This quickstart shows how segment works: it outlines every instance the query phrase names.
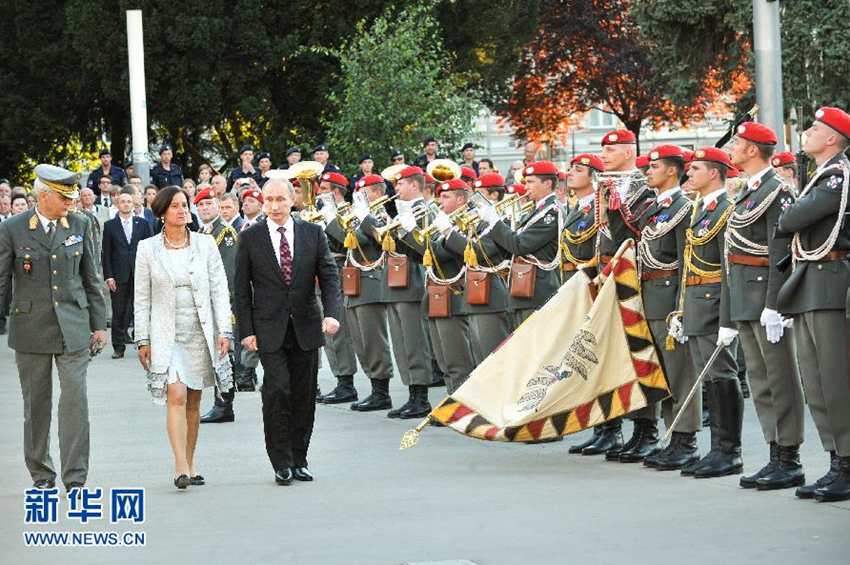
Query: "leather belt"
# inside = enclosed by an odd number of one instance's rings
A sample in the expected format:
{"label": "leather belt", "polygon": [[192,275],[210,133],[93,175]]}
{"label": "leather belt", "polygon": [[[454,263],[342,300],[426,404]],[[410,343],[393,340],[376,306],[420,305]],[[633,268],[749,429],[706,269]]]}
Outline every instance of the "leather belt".
{"label": "leather belt", "polygon": [[571,272],[576,270],[581,267],[586,268],[594,267],[596,264],[593,259],[589,259],[585,261],[582,260],[578,263],[573,263],[569,261],[563,262],[561,267],[562,271],[567,272]]}
{"label": "leather belt", "polygon": [[846,250],[834,250],[830,252],[825,256],[817,261],[822,262],[826,262],[841,261],[847,259],[848,255],[850,251]]}
{"label": "leather belt", "polygon": [[749,255],[742,255],[730,254],[728,257],[728,261],[733,264],[760,267],[769,267],[769,257],[764,257]]}
{"label": "leather belt", "polygon": [[693,275],[686,278],[686,286],[693,286],[713,284],[719,284],[721,281],[721,277],[719,276],[704,277]]}
{"label": "leather belt", "polygon": [[566,263],[562,263],[561,270],[567,272],[571,272],[577,270],[577,265],[570,262],[564,262]]}
{"label": "leather belt", "polygon": [[658,270],[651,270],[645,271],[641,273],[641,280],[646,281],[666,278],[675,277],[679,275],[679,269],[660,269]]}

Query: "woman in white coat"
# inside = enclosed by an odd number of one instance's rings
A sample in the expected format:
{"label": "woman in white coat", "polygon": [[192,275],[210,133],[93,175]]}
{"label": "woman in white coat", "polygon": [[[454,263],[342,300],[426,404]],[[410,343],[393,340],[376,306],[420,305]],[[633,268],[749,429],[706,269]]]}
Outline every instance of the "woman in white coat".
{"label": "woman in white coat", "polygon": [[222,392],[232,389],[232,371],[228,354],[232,337],[231,314],[227,280],[218,249],[212,236],[192,232],[187,228],[191,218],[188,195],[179,187],[167,187],[159,191],[151,206],[154,214],[163,221],[163,230],[157,235],[139,243],[135,268],[135,299],[134,306],[135,334],[140,362],[148,374],[147,385],[155,403],[167,405],[167,432],[174,455],[175,474],[174,485],[183,490],[189,485],[203,485],[205,480],[194,469],[194,453],[198,435],[202,389],[215,386]]}

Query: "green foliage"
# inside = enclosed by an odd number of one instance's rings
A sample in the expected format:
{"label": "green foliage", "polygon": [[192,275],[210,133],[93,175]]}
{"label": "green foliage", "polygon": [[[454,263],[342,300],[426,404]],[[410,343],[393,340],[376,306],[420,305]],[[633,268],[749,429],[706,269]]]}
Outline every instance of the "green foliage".
{"label": "green foliage", "polygon": [[328,132],[328,140],[339,163],[356,163],[360,153],[371,153],[379,167],[388,160],[391,148],[401,148],[409,156],[419,154],[424,136],[432,135],[440,141],[444,151],[458,147],[470,132],[478,106],[475,100],[462,90],[455,76],[449,72],[450,56],[444,49],[430,1],[409,5],[397,12],[392,8],[372,23],[362,20],[357,24],[354,38],[339,50],[341,89],[328,94],[328,101],[334,113],[322,120]]}

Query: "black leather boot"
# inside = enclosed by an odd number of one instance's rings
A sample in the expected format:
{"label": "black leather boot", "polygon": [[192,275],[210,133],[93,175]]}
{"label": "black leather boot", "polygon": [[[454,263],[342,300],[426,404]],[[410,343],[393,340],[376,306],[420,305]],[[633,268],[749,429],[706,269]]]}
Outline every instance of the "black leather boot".
{"label": "black leather boot", "polygon": [[740,382],[736,379],[723,379],[714,382],[715,394],[715,405],[719,418],[720,437],[718,454],[714,460],[699,466],[694,472],[694,478],[710,478],[742,473],[743,465],[741,454],[741,438],[743,418],[743,399],[740,388]]}
{"label": "black leather boot", "polygon": [[257,381],[256,368],[245,368],[243,367],[241,371],[236,374],[236,384],[239,392],[254,392],[256,389]]}
{"label": "black leather boot", "polygon": [[742,476],[739,481],[739,487],[747,489],[756,488],[758,479],[773,472],[776,468],[779,458],[779,447],[776,442],[772,442],[769,444],[770,452],[768,463],[756,472],[750,475]]}
{"label": "black leather boot", "polygon": [[200,423],[225,423],[235,421],[235,416],[232,405],[234,396],[234,391],[221,393],[222,399],[220,399],[216,395],[213,407],[204,415],[200,418]]}
{"label": "black leather boot", "polygon": [[412,404],[414,395],[414,386],[409,384],[409,396],[407,401],[400,407],[389,411],[387,415],[388,418],[399,418],[402,412],[408,408]]}
{"label": "black leather boot", "polygon": [[713,460],[717,455],[719,451],[720,434],[719,423],[717,413],[714,381],[705,381],[703,384],[703,404],[704,414],[707,413],[709,417],[708,424],[703,424],[710,429],[710,438],[711,442],[709,452],[700,459],[683,466],[681,470],[681,475],[686,476],[693,476],[695,472],[700,466]]}
{"label": "black leather boot", "polygon": [[583,442],[582,443],[570,446],[567,453],[574,454],[580,454],[584,448],[588,447],[596,441],[599,436],[600,432],[600,426],[595,426],[592,430],[592,434],[590,438]]}
{"label": "black leather boot", "polygon": [[372,388],[371,394],[361,401],[352,403],[350,407],[353,411],[369,412],[372,411],[387,410],[392,408],[392,404],[390,396],[388,392],[389,379],[370,379]]}
{"label": "black leather boot", "polygon": [[419,385],[413,385],[412,403],[399,414],[399,418],[404,419],[424,418],[431,412],[432,408],[429,402],[428,391],[429,386]]}
{"label": "black leather boot", "polygon": [[814,494],[817,501],[822,502],[837,502],[846,500],[850,500],[850,456],[837,456],[837,473],[835,479],[829,484],[817,489]]}
{"label": "black leather boot", "polygon": [[646,456],[643,461],[643,465],[646,467],[654,468],[660,458],[668,456],[672,450],[676,447],[678,439],[674,432],[669,442],[666,447],[657,449],[651,454]]}
{"label": "black leather boot", "polygon": [[814,498],[817,490],[829,485],[837,478],[839,470],[839,459],[835,451],[830,451],[830,469],[825,475],[812,484],[803,486],[795,490],[795,494],[798,498],[807,499]]}
{"label": "black leather boot", "polygon": [[739,369],[738,374],[737,374],[743,398],[746,399],[750,398],[750,390],[747,378],[747,373],[745,368],[743,369]]}
{"label": "black leather boot", "polygon": [[445,374],[440,368],[437,363],[435,358],[432,362],[432,383],[427,386],[430,388],[440,387],[446,385],[445,380]]}
{"label": "black leather boot", "polygon": [[775,490],[803,486],[805,481],[805,477],[799,454],[799,446],[778,446],[778,457],[777,462],[774,468],[771,472],[766,473],[756,481],[758,490]]}
{"label": "black leather boot", "polygon": [[619,461],[625,463],[634,463],[643,461],[645,457],[656,451],[659,439],[658,434],[657,421],[652,419],[645,419],[642,418],[634,420],[633,443],[632,448],[622,450],[619,455]]}
{"label": "black leather boot", "polygon": [[584,448],[581,453],[582,455],[589,456],[604,454],[613,449],[619,449],[623,447],[622,424],[620,418],[615,419],[596,426],[601,430],[595,442]]}
{"label": "black leather boot", "polygon": [[678,432],[673,432],[673,436],[671,441],[672,449],[655,457],[653,467],[660,471],[680,470],[686,466],[699,460],[696,436],[696,433]]}
{"label": "black leather boot", "polygon": [[354,379],[353,375],[337,376],[338,384],[329,394],[319,397],[318,402],[326,404],[337,404],[357,401],[358,397],[353,381]]}
{"label": "black leather boot", "polygon": [[708,397],[709,396],[707,391],[708,387],[708,382],[704,381],[702,389],[702,425],[704,428],[708,428],[711,422],[710,417],[710,409],[709,407],[710,401]]}

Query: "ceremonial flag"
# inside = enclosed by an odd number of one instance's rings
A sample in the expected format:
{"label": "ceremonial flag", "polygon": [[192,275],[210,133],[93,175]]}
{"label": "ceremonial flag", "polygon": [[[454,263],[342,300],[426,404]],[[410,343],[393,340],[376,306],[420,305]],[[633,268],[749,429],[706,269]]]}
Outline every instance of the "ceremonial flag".
{"label": "ceremonial flag", "polygon": [[416,434],[431,418],[456,431],[481,440],[520,442],[552,438],[577,432],[644,407],[669,396],[669,390],[644,314],[632,242],[628,240],[594,282],[582,270],[577,273],[539,310],[530,317],[495,351],[480,364],[461,387],[435,407],[424,423],[402,441],[402,448],[415,445]]}

